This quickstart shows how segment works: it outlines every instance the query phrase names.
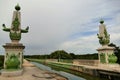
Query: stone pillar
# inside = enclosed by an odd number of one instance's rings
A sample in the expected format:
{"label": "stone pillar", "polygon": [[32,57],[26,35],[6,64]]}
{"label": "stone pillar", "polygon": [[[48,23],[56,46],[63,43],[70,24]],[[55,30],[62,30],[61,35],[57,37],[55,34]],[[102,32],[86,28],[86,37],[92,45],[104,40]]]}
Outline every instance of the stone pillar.
{"label": "stone pillar", "polygon": [[[18,65],[20,69],[22,68],[23,60],[23,54],[25,46],[24,45],[20,43],[16,44],[10,43],[6,43],[6,44],[2,46],[5,48],[5,52],[4,63],[4,69],[6,69],[7,68],[6,63],[6,61],[12,56],[10,55],[15,55],[18,59],[20,62],[20,64]],[[12,64],[11,63],[11,65],[12,65]]]}
{"label": "stone pillar", "polygon": [[98,55],[100,63],[111,63],[111,56],[115,57],[114,52],[115,47],[114,49],[114,47],[110,47],[106,45],[104,46],[103,46],[97,49],[98,53]]}
{"label": "stone pillar", "polygon": [[[5,50],[4,66],[4,72],[3,70],[1,74],[4,76],[14,76],[18,75],[17,76],[22,74],[23,68],[22,70],[23,58],[23,54],[25,46],[21,43],[18,42],[20,41],[22,36],[20,35],[23,33],[27,33],[29,29],[29,27],[24,28],[26,29],[21,29],[21,16],[20,9],[21,9],[19,5],[17,4],[15,7],[15,11],[13,12],[13,16],[11,26],[10,28],[7,28],[5,24],[3,24],[3,31],[9,32],[9,36],[11,40],[11,43],[7,43],[4,45],[3,46]],[[13,71],[8,71],[8,69],[13,69]]]}

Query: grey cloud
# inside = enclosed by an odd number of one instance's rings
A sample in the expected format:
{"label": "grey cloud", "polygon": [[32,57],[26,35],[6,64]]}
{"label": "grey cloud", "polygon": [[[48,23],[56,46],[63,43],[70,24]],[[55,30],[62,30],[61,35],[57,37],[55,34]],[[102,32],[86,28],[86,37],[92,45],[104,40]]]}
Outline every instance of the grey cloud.
{"label": "grey cloud", "polygon": [[[87,41],[81,40],[83,36],[84,37],[91,37],[87,35],[85,35],[74,37],[73,34],[85,32],[96,31],[98,30],[99,20],[100,18],[105,17],[109,17],[112,15],[113,20],[111,20],[111,21],[115,20],[116,17],[113,16],[117,13],[115,13],[115,12],[120,10],[118,4],[120,1],[110,0],[112,1],[106,0],[94,0],[90,1],[86,0],[42,0],[22,0],[24,1],[18,0],[19,1],[14,0],[7,2],[3,0],[1,0],[0,7],[1,12],[0,17],[0,24],[5,23],[6,23],[6,25],[10,26],[12,18],[12,12],[16,3],[19,3],[21,7],[22,28],[25,28],[26,26],[30,26],[30,30],[29,33],[25,34],[22,34],[22,39],[20,42],[26,45],[25,53],[28,54],[37,54],[48,53],[52,52],[52,50],[60,49],[64,49],[70,52],[71,51],[73,51],[75,53],[84,52],[84,47],[86,47],[87,50],[85,52],[95,52],[94,46],[98,45],[97,38],[95,38],[97,40],[93,40],[94,38],[90,41],[89,40]],[[59,47],[69,41],[72,42],[68,45],[72,44],[77,41],[78,38],[80,38],[79,40],[82,41],[83,45],[82,43],[83,48],[82,49],[78,49],[81,47],[75,45],[70,48],[65,46],[61,47]],[[8,37],[7,33],[6,33],[1,30],[0,32],[2,40],[0,41],[1,43],[1,45],[7,42],[10,42],[10,39]],[[93,42],[93,43],[97,42],[95,43],[97,44],[93,44],[91,48],[87,46],[87,44],[85,43],[89,41],[89,43]],[[3,51],[2,47],[0,48],[2,51],[0,52],[5,52]],[[106,23],[109,23],[110,21],[106,21]],[[113,25],[116,24],[118,23],[113,23]],[[96,37],[96,35],[92,35],[95,37]],[[119,11],[117,14],[120,14]],[[6,5],[6,7],[3,6]],[[73,41],[73,42],[70,41],[74,40]],[[115,29],[113,32],[114,33]],[[115,4],[116,2],[116,6]]]}

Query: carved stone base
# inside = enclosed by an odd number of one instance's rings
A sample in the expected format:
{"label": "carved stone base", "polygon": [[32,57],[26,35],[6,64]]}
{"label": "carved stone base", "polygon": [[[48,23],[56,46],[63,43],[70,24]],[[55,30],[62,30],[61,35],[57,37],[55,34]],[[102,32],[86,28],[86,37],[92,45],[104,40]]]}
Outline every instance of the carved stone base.
{"label": "carved stone base", "polygon": [[115,47],[114,49],[114,47],[110,47],[106,45],[104,46],[103,46],[97,49],[98,53],[98,55],[100,63],[109,63],[109,56],[112,55],[113,55]]}
{"label": "carved stone base", "polygon": [[4,64],[4,69],[8,68],[7,67],[6,64],[5,64],[7,60],[8,60],[10,56],[14,54],[16,56],[17,56],[20,62],[19,68],[22,68],[23,59],[23,55],[25,46],[21,43],[16,44],[10,43],[6,43],[6,45],[3,45],[4,49],[5,49],[5,53]]}
{"label": "carved stone base", "polygon": [[21,76],[23,72],[23,69],[17,70],[5,70],[4,68],[1,72],[1,76],[8,77],[10,77]]}

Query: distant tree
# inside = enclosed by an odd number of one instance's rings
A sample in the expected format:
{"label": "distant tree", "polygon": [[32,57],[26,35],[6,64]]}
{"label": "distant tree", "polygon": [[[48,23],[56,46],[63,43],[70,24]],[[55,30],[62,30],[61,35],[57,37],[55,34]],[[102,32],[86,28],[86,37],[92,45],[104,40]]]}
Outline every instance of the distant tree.
{"label": "distant tree", "polygon": [[52,52],[50,55],[51,58],[56,59],[60,59],[58,58],[63,59],[71,59],[72,58],[71,55],[69,55],[66,51],[62,50],[59,50]]}
{"label": "distant tree", "polygon": [[73,58],[71,59],[76,59],[76,55],[73,53],[69,53],[69,55]]}
{"label": "distant tree", "polygon": [[79,54],[75,55],[76,57],[76,59],[82,59],[93,60],[97,60],[98,58],[98,54],[96,53],[92,54],[87,54],[77,55]]}
{"label": "distant tree", "polygon": [[3,55],[0,55],[0,68],[2,68],[3,67],[4,57]]}
{"label": "distant tree", "polygon": [[117,46],[115,44],[111,43],[107,46],[115,47],[116,49]]}
{"label": "distant tree", "polygon": [[44,55],[24,55],[24,58],[28,58],[37,59],[50,59],[50,55],[46,54]]}

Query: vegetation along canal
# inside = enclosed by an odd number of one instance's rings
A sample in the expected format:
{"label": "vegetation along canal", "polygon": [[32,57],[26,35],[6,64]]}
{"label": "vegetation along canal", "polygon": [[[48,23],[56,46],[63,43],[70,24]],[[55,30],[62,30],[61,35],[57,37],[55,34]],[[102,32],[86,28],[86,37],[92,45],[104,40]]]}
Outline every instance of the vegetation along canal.
{"label": "vegetation along canal", "polygon": [[102,79],[92,76],[88,75],[75,71],[64,68],[55,66],[53,65],[48,64],[46,65],[40,62],[32,62],[32,63],[41,69],[45,70],[59,74],[67,78],[69,79],[67,80],[105,80],[107,79]]}

